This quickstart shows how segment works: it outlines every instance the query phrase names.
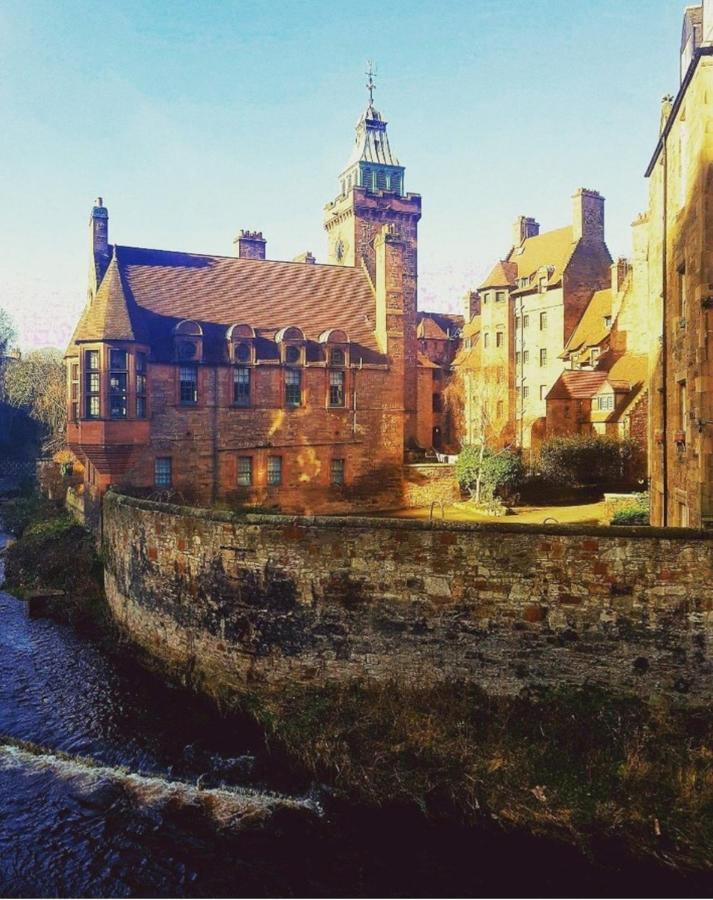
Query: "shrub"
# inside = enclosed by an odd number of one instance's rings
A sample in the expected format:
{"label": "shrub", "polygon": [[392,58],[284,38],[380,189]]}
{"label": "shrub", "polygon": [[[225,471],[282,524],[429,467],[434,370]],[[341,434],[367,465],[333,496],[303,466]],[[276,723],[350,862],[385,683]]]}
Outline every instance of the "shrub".
{"label": "shrub", "polygon": [[[520,456],[510,450],[495,451],[488,447],[466,446],[456,460],[455,474],[461,487],[470,493],[473,498],[486,502],[496,497],[507,499],[515,494],[526,473]],[[478,497],[478,483],[480,479],[480,489]]]}
{"label": "shrub", "polygon": [[572,486],[632,482],[643,476],[643,462],[641,450],[634,440],[597,435],[577,435],[579,436],[556,437],[545,442],[540,449],[537,466],[541,475],[553,482]]}
{"label": "shrub", "polygon": [[617,509],[612,516],[610,524],[615,525],[648,525],[650,516],[649,497],[648,493],[644,492],[633,496],[631,501]]}

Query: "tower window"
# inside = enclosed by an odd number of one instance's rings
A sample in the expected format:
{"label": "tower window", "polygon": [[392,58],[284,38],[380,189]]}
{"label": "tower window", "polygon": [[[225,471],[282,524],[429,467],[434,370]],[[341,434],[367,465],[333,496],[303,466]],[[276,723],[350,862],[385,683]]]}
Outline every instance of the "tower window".
{"label": "tower window", "polygon": [[341,458],[337,459],[332,459],[331,462],[330,472],[331,476],[331,484],[340,486],[343,485],[345,480],[345,460]]}
{"label": "tower window", "polygon": [[390,177],[390,188],[393,192],[401,194],[401,178],[400,174],[392,173]]}
{"label": "tower window", "polygon": [[72,364],[71,369],[70,381],[71,421],[76,422],[79,417],[79,364]]}
{"label": "tower window", "polygon": [[128,367],[126,350],[110,349],[110,375],[109,379],[110,391],[110,415],[112,419],[127,418]]}
{"label": "tower window", "polygon": [[85,414],[87,418],[99,418],[100,414],[100,390],[101,378],[99,368],[99,351],[93,350],[85,352]]}
{"label": "tower window", "polygon": [[363,181],[363,185],[367,190],[371,190],[373,182],[372,177],[372,171],[368,169],[364,169],[362,175]]}
{"label": "tower window", "polygon": [[136,418],[146,418],[146,401],[147,387],[146,364],[146,353],[142,352],[137,352],[136,357]]}
{"label": "tower window", "polygon": [[387,186],[386,177],[386,173],[380,169],[377,173],[377,190],[385,190]]}

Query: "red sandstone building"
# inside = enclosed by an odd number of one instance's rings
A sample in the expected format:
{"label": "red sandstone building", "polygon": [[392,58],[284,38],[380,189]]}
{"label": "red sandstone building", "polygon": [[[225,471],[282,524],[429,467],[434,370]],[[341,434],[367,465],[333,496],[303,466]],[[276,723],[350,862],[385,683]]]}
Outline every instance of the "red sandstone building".
{"label": "red sandstone building", "polygon": [[108,213],[100,198],[92,210],[89,298],[67,352],[69,421],[68,443],[85,470],[85,495],[96,499],[110,484],[148,491],[173,490],[189,502],[261,505],[302,512],[397,506],[403,502],[404,450],[447,445],[439,393],[456,349],[460,319],[417,313],[417,227],[421,214],[420,196],[404,193],[404,170],[390,151],[385,123],[371,102],[358,122],[354,152],[340,180],[341,194],[325,209],[331,264],[318,266],[310,253],[290,262],[267,261],[262,233],[240,232],[234,258],[108,244]]}

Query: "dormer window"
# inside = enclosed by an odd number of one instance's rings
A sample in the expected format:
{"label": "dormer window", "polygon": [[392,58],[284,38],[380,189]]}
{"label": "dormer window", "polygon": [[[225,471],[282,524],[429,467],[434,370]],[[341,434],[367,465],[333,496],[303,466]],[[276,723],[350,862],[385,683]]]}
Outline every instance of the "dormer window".
{"label": "dormer window", "polygon": [[346,360],[345,353],[342,348],[337,347],[330,350],[329,360],[331,367],[344,367]]}
{"label": "dormer window", "polygon": [[612,317],[611,315],[608,315],[604,316],[604,325],[607,329],[611,328],[612,324]]}
{"label": "dormer window", "polygon": [[274,338],[280,349],[280,356],[282,363],[292,366],[304,365],[305,355],[305,346],[306,342],[304,333],[299,327],[293,326],[288,326],[279,330]]}
{"label": "dormer window", "polygon": [[254,352],[255,332],[251,325],[243,324],[235,324],[228,328],[226,334],[226,339],[228,343],[228,354],[232,362],[240,364],[247,365],[254,363]]}
{"label": "dormer window", "polygon": [[185,363],[198,363],[202,358],[202,350],[203,334],[201,326],[197,322],[190,320],[184,320],[177,325],[174,330],[174,347],[175,357],[178,362]]}

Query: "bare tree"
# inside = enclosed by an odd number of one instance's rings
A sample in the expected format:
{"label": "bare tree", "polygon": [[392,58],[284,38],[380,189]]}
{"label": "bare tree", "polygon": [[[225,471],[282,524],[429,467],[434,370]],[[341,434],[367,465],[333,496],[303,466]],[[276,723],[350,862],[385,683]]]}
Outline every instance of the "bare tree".
{"label": "bare tree", "polygon": [[32,351],[8,366],[5,375],[5,391],[8,402],[14,406],[26,409],[30,416],[42,425],[45,433],[44,450],[49,453],[55,453],[64,446],[66,430],[66,388],[65,369],[61,352],[55,349]]}

